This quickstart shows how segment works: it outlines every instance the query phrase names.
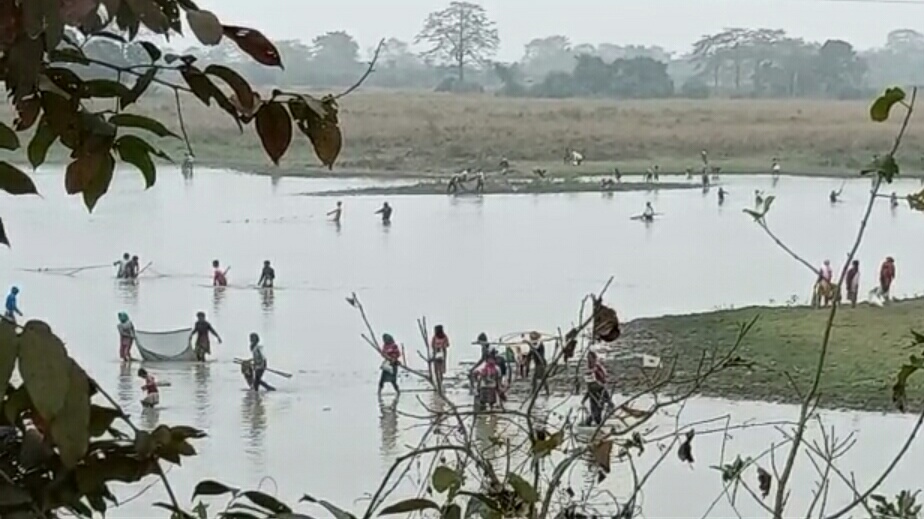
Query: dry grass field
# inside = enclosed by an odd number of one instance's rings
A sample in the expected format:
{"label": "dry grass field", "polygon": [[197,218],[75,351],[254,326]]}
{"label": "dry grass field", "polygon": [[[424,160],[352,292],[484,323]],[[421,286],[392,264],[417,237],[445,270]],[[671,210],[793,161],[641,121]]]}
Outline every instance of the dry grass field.
{"label": "dry grass field", "polygon": [[[416,172],[445,172],[466,166],[494,169],[502,156],[523,172],[542,166],[553,172],[608,173],[615,165],[624,171],[638,172],[657,162],[664,172],[699,166],[699,150],[708,150],[711,160],[728,172],[766,172],[773,156],[781,157],[785,172],[836,174],[854,172],[875,154],[887,151],[899,123],[897,119],[881,125],[868,120],[868,102],[804,100],[685,100],[647,101],[508,99],[487,94],[461,95],[412,92],[358,92],[342,101],[340,117],[346,145],[335,171],[374,170],[386,175]],[[191,98],[183,98],[184,114],[199,162],[262,172],[273,170],[251,126],[240,136],[235,125],[218,108],[208,109]],[[307,139],[297,133],[291,152],[282,161],[286,173],[318,173]],[[924,118],[914,122],[905,145],[902,164],[906,171],[921,171],[924,140]],[[165,96],[149,99],[136,109],[162,118],[179,133],[174,98]],[[580,168],[564,167],[561,158],[567,146],[583,151],[588,162]],[[164,148],[182,157],[183,146],[177,142],[161,142]]]}

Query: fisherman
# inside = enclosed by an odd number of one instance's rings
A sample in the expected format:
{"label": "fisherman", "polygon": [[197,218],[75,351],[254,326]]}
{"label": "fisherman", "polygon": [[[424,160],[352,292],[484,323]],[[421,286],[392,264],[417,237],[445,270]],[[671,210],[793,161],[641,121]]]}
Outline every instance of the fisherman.
{"label": "fisherman", "polygon": [[476,372],[486,360],[490,352],[491,345],[485,332],[481,332],[476,339],[476,343],[480,348],[480,356],[479,358],[469,371],[468,376],[471,388],[474,390],[474,377]]}
{"label": "fisherman", "polygon": [[483,171],[479,170],[476,177],[476,184],[475,188],[476,192],[480,193],[484,193],[485,183],[485,175]]}
{"label": "fisherman", "polygon": [[17,286],[12,286],[6,300],[4,317],[16,325],[17,321],[16,316],[23,316],[23,315],[18,306],[18,298],[19,290]]}
{"label": "fisherman", "polygon": [[393,211],[392,207],[387,203],[389,202],[384,202],[382,208],[378,210],[375,214],[381,214],[382,222],[383,224],[387,225],[391,223],[391,216]]}
{"label": "fisherman", "polygon": [[137,279],[140,274],[140,261],[138,256],[135,255],[126,263],[123,274],[123,279],[133,280]]}
{"label": "fisherman", "polygon": [[144,368],[139,368],[137,375],[144,380],[144,385],[142,386],[145,396],[141,401],[142,406],[147,409],[151,409],[158,405],[159,405],[159,388],[155,377],[147,372]]}
{"label": "fisherman", "polygon": [[257,284],[258,287],[263,289],[270,288],[274,288],[275,275],[275,271],[271,264],[270,260],[265,260],[263,266],[260,277]]}
{"label": "fisherman", "polygon": [[338,201],[336,204],[336,208],[331,211],[327,213],[327,216],[331,217],[331,221],[337,224],[340,224],[343,210],[342,207],[342,201]]}
{"label": "fisherman", "polygon": [[433,373],[437,380],[438,386],[442,388],[442,381],[446,371],[446,366],[448,355],[448,350],[450,343],[448,336],[445,332],[443,325],[435,325],[433,335],[431,342],[431,348],[433,369]]}
{"label": "fisherman", "polygon": [[702,170],[701,179],[702,181],[702,185],[704,189],[709,187],[710,182],[708,174],[706,169],[705,166]]}
{"label": "fisherman", "polygon": [[847,288],[847,297],[853,307],[855,308],[857,304],[859,287],[859,280],[860,276],[859,269],[859,260],[853,260],[850,267],[847,272],[845,280]]}
{"label": "fisherman", "polygon": [[485,360],[484,366],[475,373],[475,380],[477,384],[477,395],[479,411],[487,408],[492,409],[495,405],[503,410],[502,399],[502,375],[497,363],[497,359],[495,355],[489,354]]}
{"label": "fisherman", "polygon": [[126,312],[120,312],[118,315],[119,324],[118,322],[117,327],[120,339],[120,344],[119,355],[122,362],[131,362],[131,349],[136,338],[135,330],[134,326]]}
{"label": "fisherman", "polygon": [[550,396],[550,390],[548,382],[545,378],[547,364],[544,343],[540,340],[541,335],[536,331],[530,333],[530,339],[529,344],[530,348],[529,355],[529,361],[535,365],[532,376],[532,393],[537,394],[540,389],[545,389],[546,396]]}
{"label": "fisherman", "polygon": [[890,196],[890,207],[893,209],[897,208],[899,204],[898,199],[896,192],[892,192]]}
{"label": "fisherman", "polygon": [[116,261],[112,264],[117,267],[116,277],[120,279],[125,277],[125,273],[127,266],[130,261],[130,254],[126,252],[123,254],[122,259]]}
{"label": "fisherman", "polygon": [[642,215],[643,220],[648,221],[653,221],[655,214],[655,212],[649,200],[646,204],[644,211]]}
{"label": "fisherman", "polygon": [[223,341],[218,333],[206,319],[205,313],[200,311],[196,313],[197,318],[190,336],[190,340],[194,336],[196,337],[195,344],[195,352],[198,362],[205,362],[206,356],[211,353],[210,344],[210,335],[214,335],[220,345]]}
{"label": "fisherman", "polygon": [[227,273],[230,267],[223,270],[221,270],[219,260],[216,259],[212,261],[212,266],[214,270],[213,275],[213,287],[226,287],[228,283],[227,278]]}
{"label": "fisherman", "polygon": [[720,205],[724,203],[727,193],[724,189],[724,188],[720,187],[718,191],[718,201]]}
{"label": "fisherman", "polygon": [[378,387],[378,393],[380,396],[386,383],[390,383],[397,394],[401,394],[398,386],[397,379],[398,369],[400,365],[401,351],[390,334],[384,334],[383,337],[382,353],[384,361],[381,367],[381,372]]}
{"label": "fisherman", "polygon": [[261,386],[269,390],[270,388],[263,383],[262,379],[267,367],[267,360],[264,354],[263,347],[260,343],[260,339],[258,333],[251,333],[249,337],[250,343],[252,376],[252,384],[251,388],[257,392]]}
{"label": "fisherman", "polygon": [[191,153],[187,153],[184,160],[182,164],[182,172],[183,176],[188,178],[193,175],[194,161],[194,157]]}
{"label": "fisherman", "polygon": [[659,165],[655,164],[653,174],[653,179],[655,182],[659,182],[659,171],[660,173]]}
{"label": "fisherman", "polygon": [[645,182],[647,183],[651,183],[653,179],[654,175],[653,171],[651,167],[649,167],[646,171],[645,178]]}
{"label": "fisherman", "polygon": [[779,177],[781,170],[781,166],[780,162],[778,158],[774,157],[772,160],[772,164],[771,168],[774,179],[775,178]]}
{"label": "fisherman", "polygon": [[890,294],[891,286],[896,276],[895,260],[889,255],[880,267],[880,277],[879,296],[887,302],[890,300]]}
{"label": "fisherman", "polygon": [[604,420],[604,410],[610,402],[609,394],[607,389],[608,375],[606,370],[595,352],[589,351],[587,354],[587,371],[585,375],[585,379],[587,383],[587,391],[582,401],[582,405],[589,402],[590,411],[589,415],[584,425],[589,426],[594,425],[599,426],[603,424]]}
{"label": "fisherman", "polygon": [[510,344],[505,346],[504,359],[508,369],[506,384],[510,385],[514,378],[514,374],[518,368],[517,356]]}
{"label": "fisherman", "polygon": [[614,168],[614,173],[615,179],[617,183],[621,183],[622,174],[618,167]]}

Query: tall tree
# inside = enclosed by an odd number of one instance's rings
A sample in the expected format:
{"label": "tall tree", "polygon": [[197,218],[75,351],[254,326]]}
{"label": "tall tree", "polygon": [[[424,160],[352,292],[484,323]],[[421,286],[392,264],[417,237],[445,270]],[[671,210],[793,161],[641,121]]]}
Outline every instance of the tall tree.
{"label": "tall tree", "polygon": [[474,63],[483,63],[496,53],[499,43],[498,32],[493,21],[489,19],[483,7],[474,3],[453,1],[447,8],[430,14],[426,20],[423,28],[416,38],[415,43],[428,43],[431,47],[422,55],[450,64],[456,68],[460,83],[465,81],[465,68]]}
{"label": "tall tree", "polygon": [[571,73],[576,63],[570,40],[565,36],[555,35],[542,38],[533,39],[525,47],[525,53],[522,63],[524,71],[535,77],[543,78],[549,73],[558,71]]}

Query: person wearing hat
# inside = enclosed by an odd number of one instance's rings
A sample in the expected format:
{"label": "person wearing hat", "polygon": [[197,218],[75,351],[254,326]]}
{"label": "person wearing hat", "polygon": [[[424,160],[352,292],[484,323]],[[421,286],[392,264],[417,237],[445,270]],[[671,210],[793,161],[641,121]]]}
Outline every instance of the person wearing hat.
{"label": "person wearing hat", "polygon": [[131,349],[135,340],[135,329],[126,312],[118,312],[118,318],[119,322],[117,325],[120,341],[119,357],[122,362],[131,362]]}
{"label": "person wearing hat", "polygon": [[5,308],[5,318],[11,321],[15,324],[17,322],[16,315],[21,316],[23,315],[18,306],[18,298],[19,290],[17,286],[12,286],[6,299]]}
{"label": "person wearing hat", "polygon": [[383,343],[381,353],[384,358],[384,362],[381,366],[381,372],[378,387],[378,393],[380,396],[386,383],[390,383],[397,394],[401,394],[397,382],[397,374],[400,363],[401,353],[400,349],[391,335],[386,333],[382,339]]}

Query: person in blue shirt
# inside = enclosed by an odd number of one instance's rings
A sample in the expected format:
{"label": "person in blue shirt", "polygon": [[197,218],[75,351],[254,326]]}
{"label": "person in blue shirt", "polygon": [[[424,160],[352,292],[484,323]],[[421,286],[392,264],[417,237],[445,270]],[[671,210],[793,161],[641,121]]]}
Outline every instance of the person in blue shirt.
{"label": "person in blue shirt", "polygon": [[14,286],[11,289],[6,299],[5,310],[5,318],[16,324],[16,315],[23,316],[22,312],[18,309],[17,297],[19,293],[19,288]]}

